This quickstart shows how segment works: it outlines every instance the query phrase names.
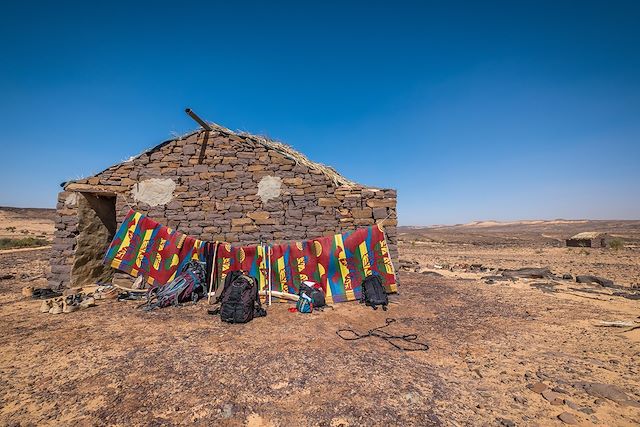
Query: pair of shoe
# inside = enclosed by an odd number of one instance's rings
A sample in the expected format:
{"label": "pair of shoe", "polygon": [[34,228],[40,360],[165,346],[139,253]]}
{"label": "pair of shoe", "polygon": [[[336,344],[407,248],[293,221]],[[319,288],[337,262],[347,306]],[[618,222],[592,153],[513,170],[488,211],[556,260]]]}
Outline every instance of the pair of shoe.
{"label": "pair of shoe", "polygon": [[62,313],[62,306],[63,302],[62,298],[55,298],[51,299],[42,301],[40,308],[40,312],[44,313],[57,314]]}
{"label": "pair of shoe", "polygon": [[93,296],[96,300],[101,299],[116,299],[118,296],[120,292],[117,288],[113,287],[103,287],[105,288],[100,288],[95,292],[94,292]]}
{"label": "pair of shoe", "polygon": [[80,309],[96,306],[94,297],[87,297],[83,298],[79,293],[75,295],[70,295],[64,298],[56,298],[43,301],[39,310],[44,313],[54,314],[69,313],[74,312]]}

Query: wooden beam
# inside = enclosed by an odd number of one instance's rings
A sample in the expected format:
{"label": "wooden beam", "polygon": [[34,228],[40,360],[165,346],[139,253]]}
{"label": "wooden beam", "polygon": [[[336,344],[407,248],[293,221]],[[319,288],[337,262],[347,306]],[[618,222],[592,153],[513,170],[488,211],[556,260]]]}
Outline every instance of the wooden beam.
{"label": "wooden beam", "polygon": [[109,185],[95,185],[76,183],[71,183],[67,184],[64,188],[65,191],[83,192],[100,194],[115,195],[119,193],[123,193],[126,189],[125,187]]}

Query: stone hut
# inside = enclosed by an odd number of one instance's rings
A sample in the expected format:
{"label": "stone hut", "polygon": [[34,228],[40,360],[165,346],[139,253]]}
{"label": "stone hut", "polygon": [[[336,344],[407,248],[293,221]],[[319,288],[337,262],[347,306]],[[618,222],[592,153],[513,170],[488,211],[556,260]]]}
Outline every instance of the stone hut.
{"label": "stone hut", "polygon": [[608,234],[600,232],[583,232],[577,234],[566,240],[566,247],[582,247],[603,248],[607,247],[608,243],[610,239]]}
{"label": "stone hut", "polygon": [[369,187],[352,182],[327,166],[313,162],[289,146],[259,136],[235,132],[212,123],[209,130],[201,129],[168,141],[90,177],[64,183],[58,198],[49,284],[56,288],[111,282],[116,271],[102,264],[102,258],[118,226],[131,206],[161,223],[202,240],[216,240],[239,244],[275,243],[307,239],[370,225],[383,220],[393,263],[398,266],[396,219],[396,190]]}

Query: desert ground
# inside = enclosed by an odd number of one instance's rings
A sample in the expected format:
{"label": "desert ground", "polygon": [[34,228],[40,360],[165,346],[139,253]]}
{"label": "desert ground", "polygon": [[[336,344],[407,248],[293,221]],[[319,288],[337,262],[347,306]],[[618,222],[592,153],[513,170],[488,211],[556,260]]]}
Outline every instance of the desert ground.
{"label": "desert ground", "polygon": [[[339,426],[374,425],[466,426],[471,425],[522,426],[586,425],[621,426],[640,425],[640,327],[640,246],[640,222],[551,222],[498,224],[485,222],[458,226],[400,229],[400,290],[386,312],[351,303],[336,304],[335,309],[306,315],[288,312],[287,302],[269,306],[267,316],[243,325],[222,324],[218,317],[208,315],[206,302],[145,312],[133,301],[99,300],[96,307],[61,315],[39,313],[40,301],[22,296],[23,286],[45,287],[50,248],[0,250],[0,425],[178,425],[277,426],[300,425]],[[335,335],[339,328],[352,328],[360,333],[384,324],[387,317],[397,321],[387,329],[394,334],[415,334],[430,347],[427,351],[403,351],[376,337],[347,342]],[[563,248],[562,239],[576,232],[604,228],[623,239],[625,244],[618,249]],[[11,227],[36,235],[51,236],[53,220],[24,213],[11,216],[12,225],[5,225],[5,216],[0,216],[0,229]],[[502,270],[527,267],[548,267],[555,277],[503,280]],[[615,287],[576,283],[574,279],[562,279],[562,274],[593,274],[614,280]]]}

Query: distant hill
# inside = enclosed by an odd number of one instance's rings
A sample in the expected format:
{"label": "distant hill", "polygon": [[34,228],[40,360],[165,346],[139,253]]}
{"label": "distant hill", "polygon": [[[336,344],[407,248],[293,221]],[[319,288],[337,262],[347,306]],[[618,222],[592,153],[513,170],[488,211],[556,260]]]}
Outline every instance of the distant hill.
{"label": "distant hill", "polygon": [[504,244],[509,245],[527,242],[534,240],[552,245],[558,245],[563,243],[565,239],[581,232],[592,231],[606,232],[615,237],[619,237],[629,242],[640,242],[640,220],[571,220],[558,219],[554,220],[547,220],[497,221],[476,221],[465,224],[427,226],[421,227],[401,226],[397,228],[401,240],[416,240],[446,242],[489,244]]}
{"label": "distant hill", "polygon": [[53,208],[28,208],[10,207],[6,207],[0,206],[0,212],[4,212],[6,217],[10,217],[24,219],[43,219],[54,220],[56,210]]}

